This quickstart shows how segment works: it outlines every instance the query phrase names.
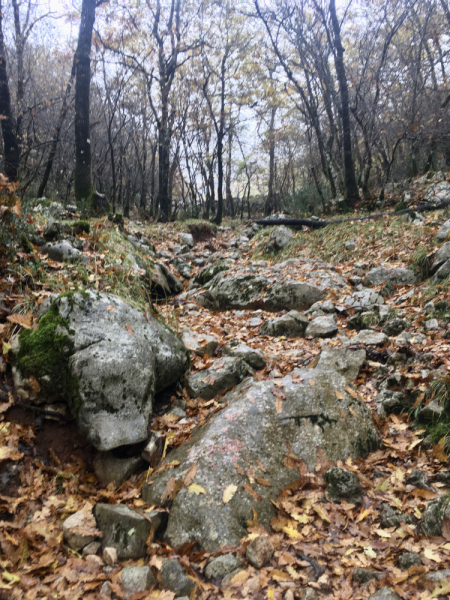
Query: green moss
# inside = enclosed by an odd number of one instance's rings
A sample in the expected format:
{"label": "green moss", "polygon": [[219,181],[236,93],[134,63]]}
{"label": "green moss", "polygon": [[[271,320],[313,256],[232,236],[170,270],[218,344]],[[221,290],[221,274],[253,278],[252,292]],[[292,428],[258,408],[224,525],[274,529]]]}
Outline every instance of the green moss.
{"label": "green moss", "polygon": [[72,229],[74,235],[78,235],[82,233],[84,233],[89,234],[90,230],[90,225],[88,221],[83,220],[79,220],[70,224],[70,228]]}
{"label": "green moss", "polygon": [[[41,394],[47,395],[51,398],[60,397],[67,401],[73,413],[77,411],[82,403],[78,388],[78,382],[70,375],[69,360],[74,350],[73,342],[70,336],[74,333],[69,326],[69,322],[60,315],[54,302],[49,310],[41,318],[36,330],[22,330],[19,336],[20,347],[14,362],[24,377],[34,376],[38,381],[41,389]],[[61,295],[64,296],[74,296],[74,291]]]}
{"label": "green moss", "polygon": [[435,174],[435,172],[433,171],[429,171],[426,176],[427,180],[432,179]]}
{"label": "green moss", "polygon": [[394,212],[398,212],[404,210],[408,208],[408,206],[406,202],[401,202],[394,207]]}
{"label": "green moss", "polygon": [[25,233],[23,233],[21,237],[21,245],[25,252],[29,253],[33,253],[34,251],[34,249],[31,243],[28,239]]}
{"label": "green moss", "polygon": [[40,383],[42,391],[53,395],[56,389],[61,390],[66,390],[70,377],[68,366],[68,359],[73,350],[73,343],[69,338],[70,331],[68,321],[62,318],[53,304],[49,311],[42,317],[36,330],[23,330],[19,336],[20,348],[16,358],[17,366],[23,375],[36,377]]}

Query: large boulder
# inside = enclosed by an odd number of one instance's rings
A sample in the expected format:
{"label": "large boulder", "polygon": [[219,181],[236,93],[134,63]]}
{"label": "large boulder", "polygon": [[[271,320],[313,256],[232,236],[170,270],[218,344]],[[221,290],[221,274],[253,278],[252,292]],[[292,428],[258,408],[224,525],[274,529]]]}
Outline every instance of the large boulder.
{"label": "large boulder", "polygon": [[341,347],[339,348],[326,348],[321,352],[317,366],[318,369],[331,369],[336,371],[350,380],[356,379],[362,366],[366,359],[366,350],[362,348],[353,349],[349,348]]}
{"label": "large boulder", "polygon": [[87,261],[87,258],[78,249],[74,248],[70,242],[66,240],[49,242],[40,247],[39,251],[43,254],[47,254],[50,259],[59,262],[75,262],[80,260]]}
{"label": "large boulder", "polygon": [[293,235],[291,230],[285,226],[279,226],[271,231],[268,243],[266,249],[269,252],[275,251],[276,252],[282,249],[290,243],[293,239]]}
{"label": "large boulder", "polygon": [[280,317],[266,321],[261,327],[260,332],[262,335],[273,336],[284,336],[289,338],[304,337],[305,331],[309,324],[309,319],[297,311],[293,310]]}
{"label": "large boulder", "polygon": [[154,393],[172,384],[185,374],[189,362],[188,353],[179,338],[157,320],[144,315],[116,296],[89,291],[51,298],[41,309],[39,324],[36,330],[22,330],[14,346],[14,363],[13,376],[23,392],[27,391],[24,382],[29,381],[28,389],[31,399],[43,402],[63,400],[69,403],[80,429],[97,449],[103,451],[146,440]]}
{"label": "large boulder", "polygon": [[[173,501],[164,538],[175,548],[198,539],[201,548],[214,552],[226,544],[238,544],[240,539],[247,534],[245,523],[255,509],[262,524],[268,527],[275,512],[271,499],[275,499],[283,487],[287,487],[298,478],[297,461],[290,455],[286,456],[287,446],[313,470],[317,461],[317,449],[322,448],[330,461],[364,455],[378,447],[379,441],[373,425],[370,412],[363,402],[348,393],[348,380],[334,371],[297,369],[278,381],[276,387],[272,381],[246,380],[223,398],[226,407],[211,418],[209,423],[196,431],[190,441],[172,451],[168,460],[181,463],[174,469],[163,469],[142,487],[143,498],[150,505],[160,505],[170,497],[171,490],[180,489]],[[180,485],[189,469],[196,471],[194,479],[188,478],[188,487]]]}

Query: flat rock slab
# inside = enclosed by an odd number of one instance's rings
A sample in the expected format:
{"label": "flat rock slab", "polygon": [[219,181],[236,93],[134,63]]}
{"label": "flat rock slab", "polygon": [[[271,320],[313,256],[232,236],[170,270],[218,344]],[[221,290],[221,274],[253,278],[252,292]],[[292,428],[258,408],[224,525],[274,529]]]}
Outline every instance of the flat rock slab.
{"label": "flat rock slab", "polygon": [[305,334],[306,337],[320,338],[324,338],[333,337],[337,333],[338,329],[334,316],[318,316],[311,321],[306,329]]}
{"label": "flat rock slab", "polygon": [[222,355],[241,358],[243,360],[250,366],[255,369],[261,369],[265,367],[266,363],[266,359],[260,350],[254,349],[242,343],[232,343],[222,348]]}
{"label": "flat rock slab", "polygon": [[306,329],[309,324],[309,319],[297,311],[293,310],[280,317],[266,321],[261,327],[260,332],[262,335],[273,336],[284,336],[288,338],[304,337]]}
{"label": "flat rock slab", "polygon": [[381,346],[387,344],[389,340],[388,335],[372,330],[361,330],[356,336],[347,341],[348,345],[358,344],[371,345]]}
{"label": "flat rock slab", "polygon": [[202,356],[206,355],[209,356],[213,356],[216,349],[219,345],[218,340],[212,336],[200,333],[186,328],[182,332],[181,339],[187,349]]}
{"label": "flat rock slab", "polygon": [[231,388],[241,382],[243,378],[248,372],[248,366],[240,357],[224,357],[216,360],[210,368],[198,372],[188,377],[186,381],[189,394],[194,398],[201,398],[207,400],[214,398],[220,391]]}
{"label": "flat rock slab", "polygon": [[342,347],[340,348],[325,348],[321,353],[317,364],[317,368],[322,370],[331,369],[336,371],[350,380],[356,379],[362,366],[366,359],[366,349],[359,349],[355,350],[348,348]]}
{"label": "flat rock slab", "polygon": [[[349,381],[334,371],[298,369],[277,381],[277,386],[271,381],[257,382],[247,380],[225,396],[228,406],[214,416],[208,424],[196,431],[190,441],[171,452],[169,461],[180,461],[180,465],[174,469],[167,469],[154,476],[151,484],[144,484],[142,492],[144,500],[150,505],[160,505],[169,479],[182,480],[189,469],[197,463],[197,471],[193,482],[204,488],[198,494],[183,486],[175,497],[170,512],[165,538],[174,548],[195,540],[207,551],[215,551],[227,544],[238,544],[240,539],[247,534],[245,523],[252,515],[252,508],[257,511],[259,521],[267,527],[276,511],[270,499],[275,499],[282,489],[297,479],[299,475],[295,463],[285,462],[288,442],[295,454],[313,469],[317,461],[317,448],[322,448],[331,461],[364,455],[378,447],[379,440],[374,428],[370,412],[361,400],[353,398],[347,391]],[[250,468],[269,485],[254,482],[251,486],[244,473]],[[222,497],[226,489],[235,493],[226,505]],[[265,471],[259,467],[257,460],[264,465]]]}

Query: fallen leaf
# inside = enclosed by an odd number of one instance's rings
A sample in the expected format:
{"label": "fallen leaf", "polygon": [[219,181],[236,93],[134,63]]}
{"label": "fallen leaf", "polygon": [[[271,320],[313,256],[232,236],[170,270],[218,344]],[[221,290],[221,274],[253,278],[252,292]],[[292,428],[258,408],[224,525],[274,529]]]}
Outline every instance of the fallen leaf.
{"label": "fallen leaf", "polygon": [[271,483],[268,481],[262,478],[258,477],[255,477],[256,481],[261,485],[268,487],[271,487]]}
{"label": "fallen leaf", "polygon": [[282,404],[282,400],[278,397],[277,396],[275,405],[276,411],[277,414],[281,414],[283,409]]}
{"label": "fallen leaf", "polygon": [[108,305],[107,308],[108,311],[113,312],[115,311],[115,309],[113,305]]}
{"label": "fallen leaf", "polygon": [[34,376],[30,375],[29,378],[29,382],[32,389],[35,393],[37,393],[41,390],[40,385],[36,378]]}
{"label": "fallen leaf", "polygon": [[444,517],[442,523],[442,535],[445,539],[450,540],[450,518],[448,517]]}
{"label": "fallen leaf", "polygon": [[197,473],[198,468],[198,464],[194,463],[189,469],[185,475],[183,480],[183,484],[185,487],[189,487],[192,483]]}
{"label": "fallen leaf", "polygon": [[311,379],[308,381],[309,385],[314,387],[316,385],[315,380]]}
{"label": "fallen leaf", "polygon": [[435,554],[432,549],[428,548],[427,547],[424,551],[424,556],[430,560],[434,561],[434,562],[438,563],[442,562],[442,561],[439,555]]}
{"label": "fallen leaf", "polygon": [[339,391],[338,390],[334,390],[335,392],[336,397],[340,400],[344,400],[345,396]]}
{"label": "fallen leaf", "polygon": [[224,504],[227,504],[232,499],[234,495],[237,490],[237,485],[233,484],[229,484],[225,489],[223,493],[222,499]]}
{"label": "fallen leaf", "polygon": [[347,392],[355,399],[358,399],[358,395],[357,392],[348,386],[345,386],[344,389]]}
{"label": "fallen leaf", "polygon": [[32,329],[32,322],[30,318],[24,315],[18,314],[12,314],[7,317],[7,321],[14,324],[17,324],[27,329]]}
{"label": "fallen leaf", "polygon": [[314,511],[318,514],[321,519],[329,523],[331,523],[331,521],[327,513],[324,508],[323,508],[319,505],[314,505],[313,507]]}
{"label": "fallen leaf", "polygon": [[192,483],[188,488],[188,489],[190,493],[194,493],[198,496],[200,494],[205,494],[207,493],[205,489],[201,485],[194,483]]}
{"label": "fallen leaf", "polygon": [[248,494],[252,496],[255,500],[260,501],[263,499],[249,484],[245,483],[244,485],[243,483],[243,487]]}
{"label": "fallen leaf", "polygon": [[134,336],[135,335],[133,330],[131,326],[129,324],[125,324],[127,325],[125,326],[129,334]]}
{"label": "fallen leaf", "polygon": [[302,534],[300,533],[295,529],[286,526],[281,529],[290,537],[294,539],[298,539],[302,538]]}

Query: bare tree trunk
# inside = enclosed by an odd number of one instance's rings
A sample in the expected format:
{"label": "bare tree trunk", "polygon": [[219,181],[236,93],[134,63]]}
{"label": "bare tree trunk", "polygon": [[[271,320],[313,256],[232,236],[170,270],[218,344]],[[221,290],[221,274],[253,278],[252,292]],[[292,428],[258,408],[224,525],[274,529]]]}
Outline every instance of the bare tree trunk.
{"label": "bare tree trunk", "polygon": [[334,34],[335,54],[335,66],[340,90],[342,113],[343,139],[344,163],[344,172],[345,200],[349,207],[354,207],[359,200],[359,193],[356,178],[352,152],[351,129],[349,105],[349,97],[348,86],[344,62],[344,50],[341,40],[340,27],[336,12],[335,0],[330,0],[330,14]]}
{"label": "bare tree trunk", "polygon": [[93,194],[91,159],[89,110],[90,104],[90,58],[92,34],[95,17],[96,0],[83,0],[77,50],[75,57],[76,74],[75,93],[75,153],[76,157],[75,174],[75,195],[77,203],[90,201]]}
{"label": "bare tree trunk", "polygon": [[276,210],[276,201],[274,191],[275,165],[275,133],[274,129],[277,107],[271,107],[271,114],[269,130],[269,170],[268,193],[265,205],[265,214],[269,215]]}
{"label": "bare tree trunk", "polygon": [[5,175],[12,181],[17,181],[20,161],[20,150],[15,132],[11,108],[11,100],[8,81],[6,63],[6,56],[3,33],[2,21],[3,17],[2,0],[0,0],[0,118],[3,138],[5,159]]}

